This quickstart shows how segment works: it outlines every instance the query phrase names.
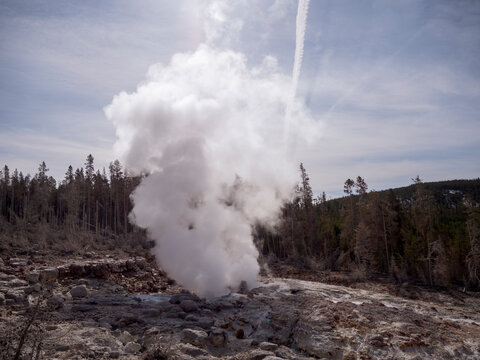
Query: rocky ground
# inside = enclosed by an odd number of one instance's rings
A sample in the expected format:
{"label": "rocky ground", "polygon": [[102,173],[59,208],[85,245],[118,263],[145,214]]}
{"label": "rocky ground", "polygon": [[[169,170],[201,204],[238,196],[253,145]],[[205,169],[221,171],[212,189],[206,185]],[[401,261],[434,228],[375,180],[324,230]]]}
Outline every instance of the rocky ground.
{"label": "rocky ground", "polygon": [[228,296],[210,299],[202,299],[184,290],[157,268],[152,260],[139,257],[119,258],[89,254],[85,261],[84,257],[63,262],[38,264],[28,258],[11,258],[0,260],[0,355],[7,359],[15,358],[17,351],[20,359],[57,359],[193,359],[311,359],[480,359],[480,299],[476,296],[459,292],[434,292],[405,285],[397,287],[366,283],[347,286],[287,278],[261,277],[257,287],[249,290],[244,287]]}

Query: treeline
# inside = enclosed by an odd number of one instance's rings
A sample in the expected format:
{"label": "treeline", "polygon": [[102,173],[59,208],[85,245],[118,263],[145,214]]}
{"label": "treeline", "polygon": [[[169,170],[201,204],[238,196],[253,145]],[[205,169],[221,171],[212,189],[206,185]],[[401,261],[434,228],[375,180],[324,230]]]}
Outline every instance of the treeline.
{"label": "treeline", "polygon": [[132,208],[130,194],[140,182],[140,178],[129,176],[123,169],[118,160],[110,163],[107,175],[105,169],[101,172],[94,169],[94,159],[92,155],[88,155],[84,166],[75,170],[69,166],[62,181],[58,185],[55,179],[47,174],[49,170],[43,161],[39,166],[38,171],[33,177],[24,174],[16,169],[11,173],[7,165],[0,171],[0,214],[4,221],[14,225],[48,224],[50,227],[75,232],[83,231],[105,236],[114,236],[130,232],[134,229],[128,220],[128,215]]}
{"label": "treeline", "polygon": [[301,163],[300,168],[301,180],[297,189],[297,197],[283,207],[281,221],[276,230],[272,231],[259,225],[256,228],[257,243],[261,243],[262,255],[276,259],[305,263],[313,261],[326,270],[350,270],[363,277],[373,277],[379,274],[386,274],[398,281],[419,280],[426,284],[444,286],[455,284],[476,288],[480,287],[480,211],[478,197],[480,186],[480,180],[462,181],[462,192],[454,183],[442,182],[435,186],[425,183],[417,176],[411,187],[401,189],[401,193],[409,197],[398,197],[393,190],[379,192],[373,191],[368,192],[368,185],[360,175],[355,180],[347,179],[344,185],[345,197],[327,201],[324,193],[314,199],[307,172]]}
{"label": "treeline", "polygon": [[[325,194],[314,198],[307,172],[301,163],[300,168],[301,177],[294,200],[283,205],[280,222],[275,230],[257,224],[254,230],[256,243],[264,257],[301,264],[315,263],[325,270],[349,270],[363,277],[372,277],[383,273],[399,281],[416,279],[430,285],[462,284],[474,288],[480,288],[480,180],[428,183],[423,183],[418,176],[411,186],[381,192],[369,191],[366,181],[359,175],[355,180],[347,179],[344,185],[345,197],[327,201]],[[0,173],[0,230],[7,224],[17,232],[23,229],[36,229],[44,225],[60,234],[72,234],[59,237],[64,240],[82,234],[102,240],[129,236],[132,243],[147,243],[146,233],[129,222],[128,215],[133,207],[130,196],[142,178],[128,175],[117,160],[109,164],[108,171],[95,169],[93,156],[88,154],[84,166],[75,170],[70,165],[60,183],[50,176],[45,162],[41,163],[36,174],[32,177],[4,166]],[[34,241],[38,237],[36,233],[31,236]]]}

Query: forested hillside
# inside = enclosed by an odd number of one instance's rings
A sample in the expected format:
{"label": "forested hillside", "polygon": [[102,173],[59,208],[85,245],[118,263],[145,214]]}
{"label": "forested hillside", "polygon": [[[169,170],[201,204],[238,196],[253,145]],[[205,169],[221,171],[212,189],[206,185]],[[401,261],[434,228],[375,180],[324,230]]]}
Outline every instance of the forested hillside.
{"label": "forested hillside", "polygon": [[296,200],[285,205],[282,211],[282,220],[275,232],[258,225],[256,229],[257,241],[261,245],[263,255],[286,261],[320,264],[324,270],[350,270],[362,278],[373,278],[382,273],[397,281],[417,280],[429,285],[447,286],[455,284],[478,289],[480,274],[480,179],[423,183],[418,175],[411,186],[378,192],[374,191],[368,192],[368,186],[363,178],[347,179],[344,185],[345,197],[327,201],[324,194],[314,199],[305,168],[300,165],[301,181],[298,187]]}
{"label": "forested hillside", "polygon": [[[379,274],[385,274],[397,281],[418,280],[428,285],[446,286],[455,284],[478,289],[480,281],[480,179],[423,183],[418,176],[410,186],[384,191],[368,191],[368,186],[363,178],[347,179],[344,185],[345,197],[327,201],[325,195],[314,198],[306,170],[301,164],[299,183],[295,200],[284,205],[279,223],[275,229],[267,228],[259,224],[254,229],[255,241],[265,259],[304,265],[314,263],[326,270],[348,270],[363,278],[373,278]],[[145,232],[130,224],[128,215],[132,208],[130,195],[139,183],[141,178],[129,176],[118,161],[111,162],[108,171],[94,169],[94,157],[89,154],[83,167],[75,169],[69,166],[62,181],[58,183],[49,175],[45,162],[40,163],[38,173],[31,177],[15,170],[11,172],[6,165],[0,172],[0,192],[1,226],[3,240],[0,251],[23,246],[42,247],[71,246],[76,240],[85,248],[84,238],[111,248],[121,245],[126,240],[146,246],[147,240]]]}
{"label": "forested hillside", "polygon": [[88,154],[84,166],[74,170],[72,166],[67,167],[64,179],[58,183],[54,178],[48,175],[49,170],[44,161],[39,165],[38,172],[32,177],[15,169],[12,173],[6,164],[0,172],[0,227],[3,233],[0,251],[28,246],[34,250],[44,249],[75,248],[94,248],[98,245],[113,248],[126,241],[145,244],[146,239],[143,231],[130,224],[127,216],[133,207],[129,196],[139,183],[140,178],[130,176],[123,170],[121,164],[116,160],[110,163],[107,174],[105,168],[101,171],[94,168],[94,157]]}

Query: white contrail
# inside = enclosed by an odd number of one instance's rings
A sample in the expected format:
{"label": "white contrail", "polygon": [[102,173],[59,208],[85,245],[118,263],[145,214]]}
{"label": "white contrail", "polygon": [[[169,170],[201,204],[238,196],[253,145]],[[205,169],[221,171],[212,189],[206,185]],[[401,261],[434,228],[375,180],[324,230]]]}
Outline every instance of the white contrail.
{"label": "white contrail", "polygon": [[299,0],[298,7],[296,22],[296,43],[294,59],[294,65],[292,75],[292,96],[294,97],[296,93],[297,88],[301,70],[304,48],[304,42],[306,30],[307,16],[308,12],[309,0]]}
{"label": "white contrail", "polygon": [[306,30],[307,17],[308,13],[309,0],[299,0],[296,21],[296,42],[294,60],[294,64],[292,74],[292,81],[291,94],[288,102],[286,105],[286,110],[284,126],[284,149],[285,153],[288,153],[290,128],[292,106],[297,90],[301,70],[304,48],[304,42]]}

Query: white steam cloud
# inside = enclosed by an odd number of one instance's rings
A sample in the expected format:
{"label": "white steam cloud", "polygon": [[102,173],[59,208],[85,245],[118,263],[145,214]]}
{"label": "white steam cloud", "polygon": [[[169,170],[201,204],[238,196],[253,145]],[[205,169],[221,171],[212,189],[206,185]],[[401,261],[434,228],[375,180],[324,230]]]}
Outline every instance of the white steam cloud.
{"label": "white steam cloud", "polygon": [[314,122],[301,101],[291,100],[291,78],[279,72],[275,57],[266,57],[258,67],[249,67],[243,54],[228,50],[219,50],[204,43],[195,52],[175,54],[168,65],[157,64],[150,67],[146,80],[132,93],[121,92],[105,110],[107,117],[115,124],[117,136],[115,150],[130,172],[136,173],[149,172],[132,196],[134,204],[131,220],[148,231],[149,235],[156,241],[155,254],[159,263],[171,277],[187,288],[204,296],[215,296],[224,294],[244,280],[251,286],[255,284],[259,267],[257,261],[258,254],[252,240],[252,225],[257,221],[274,225],[283,201],[290,198],[298,176],[297,165],[284,151],[283,142],[285,109],[288,103],[296,123],[290,136],[302,139],[314,136]]}

